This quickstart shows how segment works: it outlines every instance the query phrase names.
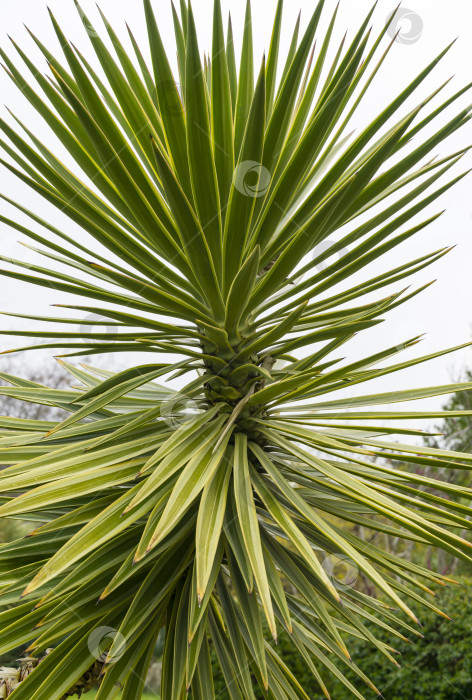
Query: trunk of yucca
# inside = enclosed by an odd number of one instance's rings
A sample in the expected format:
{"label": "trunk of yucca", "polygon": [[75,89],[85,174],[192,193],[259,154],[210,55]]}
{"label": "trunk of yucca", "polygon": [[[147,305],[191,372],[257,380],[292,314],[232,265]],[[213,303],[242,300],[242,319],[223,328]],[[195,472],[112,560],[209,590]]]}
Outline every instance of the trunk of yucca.
{"label": "trunk of yucca", "polygon": [[[4,698],[8,698],[13,692],[53,650],[54,649],[47,649],[43,657],[39,659],[30,657],[25,659],[20,660],[21,665],[20,668],[4,667],[0,667],[0,700]],[[81,697],[82,695],[98,685],[100,680],[100,676],[103,666],[102,662],[96,661],[66,693],[61,700],[65,700],[73,696]]]}
{"label": "trunk of yucca", "polygon": [[255,419],[263,416],[264,412],[259,406],[246,406],[245,401],[256,391],[264,387],[269,377],[276,360],[267,355],[261,363],[261,358],[257,354],[244,353],[244,345],[248,345],[255,338],[245,339],[233,348],[228,341],[223,347],[220,336],[213,335],[208,327],[200,330],[208,336],[209,342],[207,347],[202,347],[202,351],[208,359],[204,360],[206,381],[204,387],[206,398],[211,405],[223,403],[220,412],[233,414],[240,429],[247,435],[248,439],[258,442],[262,438]]}

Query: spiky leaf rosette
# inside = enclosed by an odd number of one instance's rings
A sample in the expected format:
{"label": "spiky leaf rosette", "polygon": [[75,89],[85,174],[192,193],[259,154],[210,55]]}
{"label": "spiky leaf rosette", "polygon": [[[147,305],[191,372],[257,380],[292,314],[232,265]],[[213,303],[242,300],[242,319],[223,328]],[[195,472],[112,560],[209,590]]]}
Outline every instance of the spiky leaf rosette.
{"label": "spiky leaf rosette", "polygon": [[[66,60],[61,62],[32,34],[50,66],[45,76],[15,43],[27,71],[2,50],[6,71],[77,165],[69,169],[25,124],[2,121],[4,166],[82,228],[83,236],[74,238],[17,202],[16,208],[31,221],[30,228],[2,215],[1,221],[38,243],[44,265],[16,262],[3,270],[4,276],[84,297],[53,331],[48,330],[16,332],[45,341],[39,347],[68,349],[71,356],[138,350],[151,353],[151,362],[117,373],[64,363],[79,385],[59,391],[3,374],[13,387],[0,389],[8,397],[60,407],[71,415],[59,423],[2,418],[0,456],[2,462],[0,515],[39,521],[32,536],[0,548],[1,652],[31,641],[31,654],[57,647],[13,693],[14,700],[59,700],[100,659],[104,669],[98,700],[113,698],[123,684],[123,700],[139,699],[158,631],[165,625],[162,700],[178,700],[190,689],[194,700],[214,698],[210,653],[213,648],[233,699],[254,699],[254,682],[276,700],[308,697],[277,652],[270,637],[285,629],[325,693],[325,673],[335,674],[360,699],[363,694],[342,675],[346,665],[371,685],[349,657],[349,637],[360,637],[394,662],[393,649],[376,640],[367,621],[389,628],[393,640],[415,633],[417,603],[432,608],[430,584],[445,584],[446,578],[382,549],[373,537],[379,533],[443,549],[470,562],[470,544],[459,536],[472,510],[456,497],[470,498],[472,490],[422,476],[418,464],[465,470],[472,456],[414,446],[418,431],[400,422],[437,416],[381,407],[470,388],[472,383],[365,395],[360,385],[448,352],[401,362],[392,358],[419,339],[400,338],[357,361],[339,360],[337,350],[420,290],[375,298],[375,292],[403,280],[445,255],[442,248],[371,277],[368,265],[424,229],[437,215],[423,212],[457,180],[438,182],[466,151],[431,160],[435,148],[470,119],[461,112],[426,137],[423,131],[466,91],[435,105],[440,88],[409,112],[406,107],[444,54],[445,50],[358,135],[347,135],[349,121],[392,46],[386,27],[372,42],[369,13],[350,42],[342,41],[328,65],[336,13],[314,46],[324,2],[320,1],[302,37],[296,30],[283,70],[278,70],[283,3],[279,1],[268,57],[255,72],[249,4],[239,66],[236,61],[231,26],[226,37],[219,2],[215,1],[212,55],[202,61],[191,7],[182,1],[180,15],[174,10],[179,79],[171,71],[150,1],[144,1],[152,65],[148,64],[130,30],[131,56],[106,20],[104,40],[77,3],[101,73],[65,38],[55,17],[50,15]],[[385,456],[411,466],[411,473],[393,468]],[[358,577],[371,583],[363,589],[355,583]],[[106,655],[97,652],[99,637]],[[349,281],[365,272],[362,282]]]}

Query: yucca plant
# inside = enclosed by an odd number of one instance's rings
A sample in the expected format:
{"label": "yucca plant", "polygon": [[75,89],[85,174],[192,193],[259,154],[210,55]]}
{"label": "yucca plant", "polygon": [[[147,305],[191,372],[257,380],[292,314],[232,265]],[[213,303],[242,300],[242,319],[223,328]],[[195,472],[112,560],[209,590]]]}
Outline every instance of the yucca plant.
{"label": "yucca plant", "polygon": [[[71,170],[19,119],[2,121],[4,166],[78,225],[83,233],[76,238],[20,203],[6,200],[31,221],[30,227],[2,215],[1,222],[29,237],[44,263],[6,260],[3,276],[86,298],[58,318],[21,316],[46,322],[45,331],[17,330],[44,348],[68,349],[67,356],[136,351],[152,353],[151,362],[116,373],[61,361],[79,385],[59,391],[5,374],[7,396],[60,408],[71,414],[60,423],[2,418],[0,446],[2,495],[0,516],[39,521],[31,536],[0,548],[0,652],[29,643],[28,655],[43,659],[12,693],[13,700],[58,700],[100,683],[98,698],[140,699],[158,633],[165,627],[161,698],[214,699],[213,672],[218,666],[233,700],[252,699],[258,686],[272,699],[307,698],[333,673],[359,698],[368,680],[349,655],[349,638],[360,638],[396,664],[393,648],[376,639],[366,621],[390,630],[392,641],[419,634],[415,612],[423,605],[436,610],[430,585],[446,585],[447,578],[382,549],[378,534],[439,548],[470,562],[471,544],[459,536],[472,511],[464,502],[472,490],[421,476],[421,464],[461,470],[472,464],[472,456],[415,445],[419,421],[439,414],[388,409],[388,405],[472,388],[472,383],[366,394],[360,385],[451,351],[403,361],[392,358],[419,340],[400,337],[359,360],[350,360],[347,342],[422,290],[398,290],[378,299],[374,294],[439,260],[449,249],[435,250],[371,278],[367,266],[421,231],[439,216],[426,210],[463,175],[436,184],[468,150],[429,160],[436,147],[470,120],[466,110],[424,137],[423,133],[467,88],[435,105],[441,86],[409,112],[406,106],[446,52],[447,48],[360,133],[347,135],[350,120],[393,45],[387,27],[372,41],[369,12],[352,39],[332,48],[336,10],[323,36],[317,30],[324,3],[320,0],[301,38],[297,26],[285,64],[278,67],[283,1],[278,3],[270,48],[255,78],[250,4],[247,9],[240,63],[236,62],[231,25],[226,37],[219,0],[215,0],[212,54],[201,58],[192,8],[183,1],[174,16],[179,78],[172,73],[150,0],[144,0],[152,68],[130,30],[131,55],[105,19],[105,41],[76,2],[101,71],[65,38],[53,14],[51,18],[65,58],[62,63],[31,33],[50,66],[46,76],[15,42],[23,68],[2,50],[6,71],[75,162]],[[284,629],[313,674],[313,687],[303,689],[278,653],[274,639]],[[342,675],[347,665],[360,679],[355,688]],[[393,468],[386,458],[411,465],[411,473]],[[365,281],[349,281],[363,271]]]}

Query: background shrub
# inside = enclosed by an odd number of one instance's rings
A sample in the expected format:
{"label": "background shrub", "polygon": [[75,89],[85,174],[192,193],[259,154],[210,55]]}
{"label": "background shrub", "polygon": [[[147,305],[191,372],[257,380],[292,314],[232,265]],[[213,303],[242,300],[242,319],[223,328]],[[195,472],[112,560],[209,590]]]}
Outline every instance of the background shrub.
{"label": "background shrub", "polygon": [[[377,638],[395,647],[402,654],[397,657],[402,669],[397,669],[369,645],[355,640],[348,644],[353,659],[379,689],[387,700],[463,700],[472,698],[472,579],[461,579],[461,586],[454,586],[438,591],[439,600],[433,601],[453,619],[452,623],[431,611],[420,610],[424,639],[419,638],[411,644],[392,641],[391,634],[376,627],[375,632]],[[287,634],[281,634],[276,648],[281,657],[294,673],[303,687],[313,689],[309,696],[315,700],[325,700],[323,695],[313,684],[313,679],[301,658],[292,647]],[[333,700],[352,700],[353,696],[343,685],[322,674]],[[348,678],[368,700],[378,697],[358,680],[346,665],[342,670]],[[227,691],[221,673],[217,673],[215,687],[219,700],[229,700],[230,696]],[[256,693],[256,697],[263,698],[262,694]]]}

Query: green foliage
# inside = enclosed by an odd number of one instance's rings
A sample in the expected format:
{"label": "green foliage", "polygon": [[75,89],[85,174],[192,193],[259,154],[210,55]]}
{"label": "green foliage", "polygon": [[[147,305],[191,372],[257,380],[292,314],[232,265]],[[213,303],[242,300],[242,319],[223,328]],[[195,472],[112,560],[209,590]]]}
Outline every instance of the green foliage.
{"label": "green foliage", "polygon": [[[366,673],[381,691],[386,700],[461,700],[472,696],[472,658],[470,651],[472,640],[472,580],[462,578],[459,586],[451,586],[446,589],[436,591],[440,598],[441,606],[453,620],[446,621],[432,611],[421,611],[422,633],[425,637],[409,643],[401,641],[394,645],[401,656],[396,657],[401,667],[397,669],[380,655],[371,653],[369,646],[362,640],[354,641],[350,648],[354,660]],[[310,688],[312,683],[311,673],[287,634],[282,633],[277,646],[278,653],[304,687]],[[330,679],[326,682],[333,700],[351,700],[352,695],[340,682]],[[229,700],[230,696],[220,673],[215,682],[215,689],[221,700]],[[391,634],[382,630],[377,630],[368,622],[367,626],[382,641],[387,644],[391,643]],[[312,689],[309,696],[314,700],[322,700],[325,696]],[[348,670],[345,674],[353,683],[357,683],[356,676]],[[375,693],[367,691],[366,698],[378,697]],[[256,697],[262,699],[265,695],[256,692]]]}
{"label": "green foliage", "polygon": [[[142,696],[142,700],[160,700],[159,695],[155,694],[144,693]],[[96,696],[96,692],[91,691],[83,695],[84,700],[95,700]],[[119,700],[119,696],[118,695],[118,700]]]}
{"label": "green foliage", "polygon": [[[446,417],[441,423],[442,440],[447,447],[456,451],[468,453],[472,451],[472,422],[469,415],[460,415],[452,417]],[[444,406],[444,411],[468,411],[472,410],[472,391],[454,393]],[[472,371],[467,368],[463,374],[464,381],[472,381]]]}
{"label": "green foliage", "polygon": [[[401,654],[398,660],[402,668],[397,670],[376,655],[371,655],[365,644],[357,643],[352,647],[353,658],[365,671],[388,700],[461,700],[472,696],[472,658],[470,652],[472,641],[472,581],[465,579],[460,587],[453,586],[443,591],[439,591],[441,608],[449,614],[453,621],[445,621],[431,611],[421,611],[424,639],[415,641],[413,645],[401,642],[397,647]],[[336,700],[348,700],[351,696],[345,692],[341,684],[331,684],[329,689]],[[385,643],[389,643],[389,636],[383,632],[378,635]],[[353,681],[354,676],[349,674]]]}
{"label": "green foliage", "polygon": [[[225,41],[220,2],[215,0],[211,58],[201,56],[192,8],[183,0],[174,14],[179,80],[172,73],[151,0],[143,0],[151,60],[149,66],[132,34],[133,56],[129,56],[108,21],[101,35],[76,1],[96,67],[66,38],[51,12],[52,24],[63,51],[60,61],[32,34],[49,67],[45,77],[15,43],[16,58],[0,51],[9,76],[66,149],[69,168],[21,121],[0,120],[5,167],[80,228],[84,235],[74,237],[15,202],[28,225],[2,215],[0,221],[27,236],[38,250],[38,265],[4,257],[3,276],[79,297],[51,317],[21,316],[47,325],[7,333],[39,340],[41,348],[66,350],[67,356],[143,351],[151,360],[116,373],[85,365],[62,364],[74,379],[73,387],[55,389],[4,373],[3,396],[64,410],[65,419],[0,418],[0,482],[0,517],[34,519],[35,531],[0,548],[0,654],[32,640],[28,654],[55,647],[13,693],[14,700],[58,700],[102,677],[98,700],[111,700],[123,684],[122,700],[137,700],[143,696],[146,675],[160,630],[164,627],[161,700],[180,700],[189,688],[194,700],[215,699],[210,652],[213,648],[233,700],[254,700],[254,684],[271,700],[308,697],[270,640],[287,632],[311,671],[310,691],[334,675],[358,700],[373,683],[349,659],[349,647],[360,638],[370,651],[391,659],[391,649],[375,636],[385,624],[392,639],[417,632],[414,605],[431,606],[424,588],[446,577],[385,550],[360,535],[362,529],[433,547],[470,563],[469,521],[471,489],[418,474],[417,461],[439,468],[471,470],[472,455],[412,445],[420,435],[416,421],[444,414],[381,407],[471,389],[472,383],[375,393],[361,385],[452,351],[448,349],[405,361],[394,359],[420,339],[401,337],[353,362],[346,344],[421,291],[404,288],[406,279],[444,256],[446,247],[377,273],[384,255],[423,230],[441,215],[428,208],[462,176],[447,175],[468,149],[437,159],[433,149],[470,121],[469,109],[444,120],[442,116],[471,86],[446,99],[421,92],[426,80],[448,51],[447,47],[360,132],[347,136],[350,119],[392,48],[385,27],[373,37],[370,11],[348,42],[332,45],[332,34],[316,36],[326,2],[319,0],[302,36],[295,30],[288,58],[277,70],[283,3],[279,3],[267,60],[254,70],[251,6],[248,1],[240,61],[236,60],[231,31]],[[369,582],[367,594],[338,578],[343,565]],[[379,593],[406,617],[397,616],[375,595]],[[377,620],[374,635],[365,622]],[[402,460],[408,471],[389,465]]]}

